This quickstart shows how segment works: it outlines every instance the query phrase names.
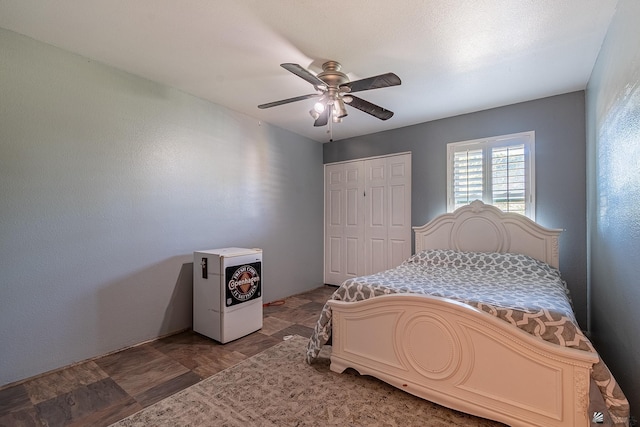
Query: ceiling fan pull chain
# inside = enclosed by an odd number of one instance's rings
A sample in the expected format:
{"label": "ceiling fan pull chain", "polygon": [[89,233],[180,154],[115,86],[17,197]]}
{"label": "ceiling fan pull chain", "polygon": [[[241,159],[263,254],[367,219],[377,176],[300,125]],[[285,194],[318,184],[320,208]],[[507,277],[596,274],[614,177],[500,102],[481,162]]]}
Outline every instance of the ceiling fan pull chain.
{"label": "ceiling fan pull chain", "polygon": [[[329,142],[333,142],[332,126],[333,122],[332,117],[329,117],[328,126],[329,124],[329,131],[328,129],[329,137]],[[330,109],[329,115],[331,116],[333,112],[331,110],[332,110],[330,107]]]}

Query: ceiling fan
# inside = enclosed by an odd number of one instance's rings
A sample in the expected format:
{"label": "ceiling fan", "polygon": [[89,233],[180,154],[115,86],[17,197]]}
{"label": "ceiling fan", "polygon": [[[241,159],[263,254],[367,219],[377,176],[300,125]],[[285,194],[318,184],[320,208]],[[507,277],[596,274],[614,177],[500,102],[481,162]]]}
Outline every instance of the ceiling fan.
{"label": "ceiling fan", "polygon": [[283,68],[300,77],[313,85],[317,93],[310,94],[259,105],[258,108],[263,109],[312,98],[319,98],[309,113],[315,119],[314,126],[326,126],[331,118],[332,123],[339,123],[347,114],[345,104],[349,105],[382,120],[387,120],[393,116],[393,112],[355,96],[350,93],[398,85],[402,84],[400,79],[395,73],[388,73],[354,81],[350,81],[346,74],[341,71],[341,64],[335,61],[327,61],[322,66],[323,71],[316,76],[298,64],[286,63],[280,64]]}

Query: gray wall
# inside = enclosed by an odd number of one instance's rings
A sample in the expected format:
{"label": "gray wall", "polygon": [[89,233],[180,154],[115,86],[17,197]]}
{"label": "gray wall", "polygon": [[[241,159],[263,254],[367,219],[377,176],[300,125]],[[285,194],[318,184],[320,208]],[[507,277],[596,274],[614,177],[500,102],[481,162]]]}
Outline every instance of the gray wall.
{"label": "gray wall", "polygon": [[314,288],[322,284],[323,178],[322,145],[178,91],[105,66],[5,30],[0,30],[0,385],[14,381],[191,326],[192,251],[225,246],[261,247],[264,251],[264,298],[269,301]]}
{"label": "gray wall", "polygon": [[381,133],[324,144],[324,163],[406,151],[412,151],[412,225],[421,225],[446,211],[446,143],[527,131],[535,131],[536,169],[536,221],[546,227],[567,229],[562,233],[560,242],[561,250],[560,265],[563,277],[570,288],[578,321],[584,329],[587,323],[586,288],[586,185],[585,110],[584,92],[581,91],[425,123]]}
{"label": "gray wall", "polygon": [[588,161],[588,203],[592,324],[593,341],[625,393],[636,418],[640,418],[640,317],[637,312],[640,305],[640,170],[638,166],[640,162],[640,27],[638,23],[640,4],[637,0],[620,0],[587,89]]}

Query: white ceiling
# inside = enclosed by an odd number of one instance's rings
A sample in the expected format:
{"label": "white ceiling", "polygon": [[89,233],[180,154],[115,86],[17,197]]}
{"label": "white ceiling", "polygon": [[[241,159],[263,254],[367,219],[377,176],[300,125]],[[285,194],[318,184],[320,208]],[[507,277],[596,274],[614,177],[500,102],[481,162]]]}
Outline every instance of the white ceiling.
{"label": "white ceiling", "polygon": [[384,122],[350,107],[343,123],[332,125],[333,140],[377,132],[484,109],[584,89],[618,0],[218,0],[0,0],[0,26],[126,71],[165,84],[321,142],[329,141],[328,127],[314,128],[309,112],[314,100],[305,100],[260,111],[256,105],[315,92],[310,84],[279,66],[280,62],[295,62],[317,74],[325,60],[338,60],[351,80],[394,71],[402,80],[403,85],[357,93],[359,97],[396,112],[392,118]]}

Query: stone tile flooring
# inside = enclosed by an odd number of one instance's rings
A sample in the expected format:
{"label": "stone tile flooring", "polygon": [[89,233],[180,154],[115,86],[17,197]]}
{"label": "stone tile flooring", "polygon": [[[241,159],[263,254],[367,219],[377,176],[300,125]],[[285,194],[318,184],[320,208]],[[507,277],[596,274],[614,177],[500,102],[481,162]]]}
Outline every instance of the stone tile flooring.
{"label": "stone tile flooring", "polygon": [[310,336],[325,301],[329,298],[336,288],[326,285],[304,293],[287,298],[282,305],[273,304],[265,306],[263,312],[263,328],[259,331],[224,345],[191,331],[187,331],[43,375],[0,390],[0,426],[106,426],[165,398],[278,343],[287,335]]}
{"label": "stone tile flooring", "polygon": [[[285,335],[295,335],[309,337],[325,302],[337,288],[326,285],[301,294],[287,298],[282,305],[273,304],[264,307],[263,329],[238,340],[223,345],[191,331],[187,331],[43,375],[0,390],[0,427],[7,426],[90,426],[95,427],[106,426],[130,415],[280,342]],[[604,406],[600,395],[592,392],[591,407],[595,410],[601,410]],[[592,423],[592,427],[609,425],[606,419],[605,424]]]}

